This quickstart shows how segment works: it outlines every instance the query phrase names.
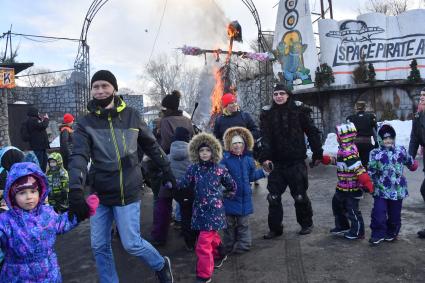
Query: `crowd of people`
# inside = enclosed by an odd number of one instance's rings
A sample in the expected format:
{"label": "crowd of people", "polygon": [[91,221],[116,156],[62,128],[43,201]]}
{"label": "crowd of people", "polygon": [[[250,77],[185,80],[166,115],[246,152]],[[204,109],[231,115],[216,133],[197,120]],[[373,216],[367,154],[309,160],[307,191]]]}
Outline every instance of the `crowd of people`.
{"label": "crowd of people", "polygon": [[[68,232],[84,220],[89,219],[91,246],[100,282],[119,282],[111,242],[114,222],[123,248],[131,255],[137,257],[155,272],[159,282],[174,282],[170,258],[159,253],[155,246],[166,245],[174,208],[174,225],[181,227],[185,249],[197,253],[196,282],[211,282],[214,270],[221,267],[230,255],[248,253],[252,246],[250,215],[254,213],[251,183],[267,177],[268,229],[263,237],[266,241],[283,235],[283,209],[281,197],[288,186],[293,199],[300,235],[313,233],[313,210],[308,194],[307,141],[312,153],[310,168],[320,164],[336,166],[338,180],[332,202],[335,225],[329,233],[351,240],[364,239],[365,226],[359,204],[365,191],[374,195],[369,243],[373,246],[385,241],[396,241],[401,225],[402,200],[408,195],[406,178],[402,175],[404,166],[414,172],[419,165],[415,159],[419,146],[425,146],[425,90],[421,92],[421,99],[414,119],[409,150],[395,143],[397,133],[389,124],[383,124],[378,128],[375,115],[366,112],[366,102],[356,102],[356,113],[335,127],[340,148],[334,157],[323,153],[320,133],[312,118],[310,109],[294,99],[292,92],[284,85],[275,85],[271,105],[262,109],[259,128],[249,114],[241,110],[233,93],[225,93],[222,97],[222,114],[216,118],[212,134],[205,132],[195,134],[191,119],[184,117],[179,107],[181,94],[177,90],[165,96],[161,103],[163,110],[153,129],[148,128],[141,115],[117,95],[118,88],[117,79],[109,70],[99,70],[91,79],[91,99],[87,106],[89,113],[80,117],[75,125],[73,115],[66,113],[60,126],[60,150],[47,155],[49,145],[46,130],[49,123],[48,115],[41,115],[36,108],[30,108],[25,126],[31,151],[24,152],[14,147],[3,147],[0,152],[1,172],[1,187],[5,204],[0,215],[0,238],[1,282],[61,282],[61,277],[54,246],[56,235]],[[148,241],[140,233],[141,189],[143,182],[148,183],[154,195],[152,232]],[[424,230],[418,232],[419,237],[425,238]],[[420,190],[425,194],[425,183]],[[260,139],[261,146],[254,147]],[[91,194],[87,197],[86,186]]]}

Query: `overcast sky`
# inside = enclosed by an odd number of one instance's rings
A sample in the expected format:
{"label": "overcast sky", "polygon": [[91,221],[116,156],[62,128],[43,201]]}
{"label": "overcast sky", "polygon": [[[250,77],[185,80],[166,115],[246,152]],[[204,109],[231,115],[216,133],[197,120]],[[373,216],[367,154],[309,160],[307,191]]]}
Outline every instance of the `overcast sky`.
{"label": "overcast sky", "polygon": [[[120,87],[129,87],[144,92],[139,78],[152,52],[152,58],[161,53],[169,53],[185,44],[205,48],[226,48],[226,24],[231,20],[238,20],[243,29],[244,45],[236,44],[235,49],[249,49],[249,42],[257,37],[257,29],[253,17],[241,0],[109,0],[96,16],[89,30],[88,38],[92,73],[99,69],[108,69],[115,73]],[[0,34],[7,31],[12,24],[12,32],[20,33],[64,37],[79,38],[84,18],[92,0],[45,0],[41,1],[27,0],[17,0],[11,1],[1,0],[0,19]],[[34,62],[34,66],[56,70],[72,68],[78,46],[75,42],[61,41],[35,42],[22,37],[13,37],[13,46],[19,45],[18,62]],[[261,20],[263,30],[274,30],[276,17],[278,0],[254,0]],[[338,20],[352,18],[358,14],[359,8],[364,7],[365,0],[334,0],[334,18]],[[310,0],[311,11],[320,12],[320,0]],[[203,57],[187,59],[193,64],[204,64]],[[159,33],[157,33],[165,3],[167,3]],[[6,40],[2,39],[0,43],[0,50],[4,49]],[[153,48],[154,40],[158,36],[155,48]]]}

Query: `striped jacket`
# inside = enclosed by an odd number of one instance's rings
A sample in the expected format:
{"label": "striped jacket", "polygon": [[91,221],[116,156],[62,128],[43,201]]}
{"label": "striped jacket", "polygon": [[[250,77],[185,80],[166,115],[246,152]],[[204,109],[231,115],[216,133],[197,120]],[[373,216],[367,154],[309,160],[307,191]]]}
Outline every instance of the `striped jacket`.
{"label": "striped jacket", "polygon": [[337,166],[337,173],[338,181],[336,187],[337,190],[345,192],[352,191],[357,191],[361,190],[359,181],[358,180],[358,176],[366,172],[365,168],[362,166],[357,147],[354,143],[342,143],[339,147],[336,159],[333,157],[332,163]]}

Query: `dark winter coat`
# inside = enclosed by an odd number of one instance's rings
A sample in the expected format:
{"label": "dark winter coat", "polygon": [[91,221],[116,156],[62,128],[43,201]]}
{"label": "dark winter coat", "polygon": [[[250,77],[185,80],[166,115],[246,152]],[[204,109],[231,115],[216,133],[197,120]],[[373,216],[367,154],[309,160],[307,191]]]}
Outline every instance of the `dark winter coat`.
{"label": "dark winter coat", "polygon": [[182,127],[188,130],[190,134],[191,139],[194,133],[192,123],[189,118],[183,116],[182,111],[178,110],[172,111],[174,110],[166,110],[163,117],[160,122],[160,126],[161,146],[165,153],[170,154],[170,147],[174,137],[175,129],[178,127]]}
{"label": "dark winter coat", "polygon": [[260,133],[257,126],[249,114],[245,112],[241,111],[237,111],[229,115],[222,114],[216,118],[213,132],[216,138],[222,141],[225,131],[229,128],[238,126],[246,128],[250,130],[255,139],[260,138]]}
{"label": "dark winter coat", "polygon": [[[5,258],[0,276],[0,282],[42,282],[46,283],[55,282],[62,282],[60,271],[54,247],[57,235],[66,233],[78,225],[75,217],[71,220],[68,219],[68,213],[57,215],[51,206],[43,205],[49,191],[46,177],[41,171],[38,166],[32,163],[16,163],[11,169],[7,181],[5,193],[5,199],[9,209],[8,211],[0,214],[0,249],[5,252]],[[40,188],[40,197],[38,205],[32,210],[28,211],[24,210],[13,204],[9,196],[9,190],[14,182],[19,178],[31,174],[36,175]]]}
{"label": "dark winter coat", "polygon": [[[220,143],[212,134],[202,133],[195,136],[190,142],[189,146],[190,160],[195,163],[189,166],[184,177],[178,180],[178,189],[188,190],[192,190],[195,195],[193,206],[192,222],[191,226],[193,230],[206,231],[217,231],[227,227],[223,202],[223,193],[232,196],[236,190],[236,185],[229,173],[227,169],[217,163],[220,159],[222,155],[222,151]],[[199,146],[205,143],[212,149],[212,159],[206,162],[200,160],[198,150]]]}
{"label": "dark winter coat", "polygon": [[302,105],[297,105],[293,99],[289,96],[289,100],[283,105],[272,104],[272,106],[264,107],[260,117],[260,129],[262,133],[262,147],[259,160],[262,162],[268,160],[277,163],[291,163],[306,159],[306,145],[304,133],[307,137],[313,154],[313,160],[322,160],[323,152],[321,145],[321,140],[318,129],[314,126],[314,122],[310,116],[312,110]]}
{"label": "dark winter coat", "polygon": [[44,118],[42,121],[39,117],[38,110],[34,108],[29,108],[28,113],[27,112],[28,117],[26,122],[29,136],[30,137],[29,142],[31,150],[42,150],[50,148],[49,143],[47,132],[46,130],[49,124],[49,119]]}
{"label": "dark winter coat", "polygon": [[377,136],[376,138],[377,125],[376,116],[372,113],[366,113],[363,111],[359,111],[359,112],[353,115],[348,116],[346,120],[348,122],[350,122],[354,124],[356,128],[357,132],[357,137],[359,138],[354,142],[358,143],[358,142],[362,143],[362,139],[359,139],[361,137],[368,137],[369,139],[368,140],[370,144],[371,142],[370,137],[374,137],[376,145],[377,143]]}
{"label": "dark winter coat", "polygon": [[174,141],[171,145],[170,149],[170,153],[168,156],[170,162],[170,166],[173,173],[176,178],[180,178],[181,177],[185,174],[188,167],[191,163],[189,159],[188,147],[188,143],[184,141]]}
{"label": "dark winter coat", "polygon": [[[230,174],[237,184],[236,196],[232,198],[225,198],[224,201],[225,210],[227,215],[232,215],[245,216],[253,213],[252,192],[250,181],[252,182],[265,177],[264,173],[262,169],[256,169],[255,162],[252,156],[252,152],[254,142],[251,133],[247,129],[240,127],[232,127],[227,130],[224,135],[224,144],[225,152],[221,164],[227,168]],[[240,135],[245,142],[245,150],[243,154],[239,156],[231,153],[231,140],[236,135]]]}
{"label": "dark winter coat", "polygon": [[[183,141],[174,141],[171,145],[170,149],[170,153],[168,156],[170,163],[170,167],[176,179],[181,178],[184,176],[188,168],[191,163],[189,159],[188,147],[188,143]],[[167,188],[161,188],[159,195],[159,197],[172,197],[172,193]],[[183,197],[185,194],[176,193],[175,197],[178,199],[179,197]]]}
{"label": "dark winter coat", "polygon": [[[417,153],[419,146],[425,146],[425,113],[423,112],[418,112],[420,113],[416,113],[413,119],[409,146],[409,155],[410,155],[414,158],[416,158]],[[424,159],[424,165],[425,163],[425,153],[423,157]],[[424,170],[425,172],[425,168],[424,166]]]}
{"label": "dark winter coat", "polygon": [[161,168],[163,172],[169,172],[170,168],[168,159],[157,143],[152,133],[136,110],[126,106],[125,102],[116,96],[114,109],[105,109],[97,108],[92,100],[88,105],[90,113],[80,118],[76,124],[73,137],[73,149],[69,164],[70,190],[83,188],[83,182],[88,162],[92,160],[89,175],[92,188],[98,195],[102,205],[121,206],[140,200],[140,187],[142,183],[142,176],[139,159],[142,151],[148,156]]}
{"label": "dark winter coat", "polygon": [[69,157],[72,151],[72,141],[73,131],[72,127],[66,124],[64,124],[59,126],[60,132],[60,152],[63,159],[63,164],[66,170],[67,168],[68,170]]}

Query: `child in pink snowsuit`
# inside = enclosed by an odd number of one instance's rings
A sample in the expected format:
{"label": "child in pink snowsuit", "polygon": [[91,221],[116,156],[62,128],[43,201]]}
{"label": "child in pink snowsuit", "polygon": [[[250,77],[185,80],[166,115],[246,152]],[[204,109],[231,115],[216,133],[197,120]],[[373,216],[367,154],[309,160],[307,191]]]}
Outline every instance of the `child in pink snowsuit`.
{"label": "child in pink snowsuit", "polygon": [[[196,254],[198,258],[196,272],[197,278],[197,282],[210,282],[214,267],[218,268],[226,258],[224,249],[218,231],[227,227],[223,197],[224,194],[229,197],[234,196],[236,189],[236,184],[225,167],[218,164],[222,156],[222,149],[219,141],[212,134],[202,133],[195,136],[191,141],[189,145],[189,157],[194,164],[189,166],[184,177],[178,180],[178,189],[189,189],[194,191],[194,201],[191,228],[200,232],[196,246]],[[222,186],[226,189],[223,191]]]}

